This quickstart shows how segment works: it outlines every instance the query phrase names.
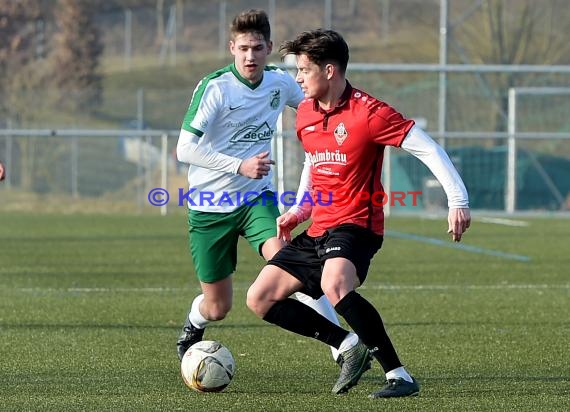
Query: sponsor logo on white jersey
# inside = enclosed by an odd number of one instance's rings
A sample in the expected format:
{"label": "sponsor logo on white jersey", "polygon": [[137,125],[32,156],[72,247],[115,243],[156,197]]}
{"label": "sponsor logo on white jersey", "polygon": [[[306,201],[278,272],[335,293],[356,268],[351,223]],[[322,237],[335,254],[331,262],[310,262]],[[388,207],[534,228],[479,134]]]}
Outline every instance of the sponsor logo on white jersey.
{"label": "sponsor logo on white jersey", "polygon": [[233,143],[243,142],[247,143],[252,142],[266,141],[271,139],[276,131],[270,127],[266,121],[262,125],[250,125],[243,128],[239,130],[231,137],[230,142]]}

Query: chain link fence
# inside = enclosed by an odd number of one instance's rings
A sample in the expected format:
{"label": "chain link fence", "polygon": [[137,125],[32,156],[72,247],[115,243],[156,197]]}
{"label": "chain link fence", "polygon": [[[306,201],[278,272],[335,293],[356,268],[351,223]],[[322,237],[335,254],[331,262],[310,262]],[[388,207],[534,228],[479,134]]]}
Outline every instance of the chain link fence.
{"label": "chain link fence", "polygon": [[[508,94],[511,87],[570,87],[570,69],[559,66],[536,71],[523,67],[512,71],[505,65],[490,71],[481,65],[468,70],[441,70],[449,65],[433,65],[439,56],[442,0],[350,0],[162,1],[160,7],[111,8],[95,17],[104,45],[101,69],[114,75],[105,77],[101,104],[95,108],[78,112],[54,111],[50,89],[21,90],[17,117],[0,120],[0,158],[7,167],[8,179],[0,185],[0,210],[42,209],[156,211],[148,202],[148,191],[164,184],[165,175],[172,194],[187,186],[185,166],[175,161],[176,138],[194,86],[204,74],[231,61],[227,48],[228,21],[242,9],[263,8],[271,15],[275,47],[303,30],[326,26],[340,31],[351,45],[351,63],[347,75],[352,84],[389,103],[406,116],[416,119],[433,137],[443,143],[466,181],[474,208],[499,211],[507,210],[506,196],[508,175]],[[519,98],[516,133],[526,133],[515,151],[516,195],[515,210],[568,210],[570,188],[566,184],[570,159],[569,95],[526,95]],[[387,175],[392,191],[423,191],[421,210],[443,208],[441,188],[434,183],[428,170],[415,159],[399,150],[391,150]],[[283,165],[276,166],[280,190],[296,190],[304,156],[295,136],[293,112],[284,113],[283,132],[275,147]],[[464,58],[458,41],[468,35],[474,14],[481,12],[482,2],[459,0],[450,5],[450,63],[472,64]],[[553,30],[563,33],[563,11],[549,21]],[[407,55],[420,34],[425,51]],[[47,38],[54,28],[47,23],[41,27]],[[282,64],[274,52],[269,61]],[[414,61],[418,64],[398,65],[397,61]],[[539,136],[545,133],[555,133],[547,139]],[[82,133],[65,132],[71,128]]]}

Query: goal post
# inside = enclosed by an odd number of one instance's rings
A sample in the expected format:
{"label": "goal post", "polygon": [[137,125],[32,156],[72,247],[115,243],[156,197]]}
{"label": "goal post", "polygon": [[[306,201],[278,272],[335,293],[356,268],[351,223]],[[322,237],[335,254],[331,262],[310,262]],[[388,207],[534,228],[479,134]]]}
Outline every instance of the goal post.
{"label": "goal post", "polygon": [[[537,96],[541,96],[570,95],[570,87],[515,87],[508,90],[508,107],[507,166],[505,193],[505,211],[511,214],[515,212],[517,199],[517,189],[516,185],[517,177],[516,173],[517,165],[517,159],[516,155],[517,151],[518,140],[525,138],[546,138],[550,139],[563,138],[568,138],[570,133],[566,132],[519,132],[517,125],[519,119],[518,115],[520,111],[517,107],[519,98],[524,95]],[[541,173],[544,183],[559,202],[564,202],[563,198],[552,181],[546,173]]]}

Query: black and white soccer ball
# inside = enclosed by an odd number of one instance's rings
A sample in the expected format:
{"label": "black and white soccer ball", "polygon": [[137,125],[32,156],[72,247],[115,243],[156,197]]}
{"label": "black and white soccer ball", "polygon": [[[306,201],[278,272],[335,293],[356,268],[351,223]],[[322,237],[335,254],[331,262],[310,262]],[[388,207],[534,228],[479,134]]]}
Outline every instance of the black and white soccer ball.
{"label": "black and white soccer ball", "polygon": [[181,374],[185,384],[190,388],[199,392],[219,392],[225,389],[229,384],[234,376],[236,367],[234,358],[228,348],[216,341],[200,341],[190,347],[183,356],[181,363]]}

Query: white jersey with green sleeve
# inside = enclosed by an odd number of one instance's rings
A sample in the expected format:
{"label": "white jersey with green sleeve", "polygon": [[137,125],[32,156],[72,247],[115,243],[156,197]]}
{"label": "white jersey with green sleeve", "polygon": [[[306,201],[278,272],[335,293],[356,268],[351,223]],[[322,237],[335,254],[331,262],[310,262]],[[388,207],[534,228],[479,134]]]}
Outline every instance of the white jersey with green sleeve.
{"label": "white jersey with green sleeve", "polygon": [[[262,80],[256,84],[252,84],[239,75],[233,63],[210,74],[202,79],[195,88],[189,107],[183,121],[181,133],[189,132],[199,137],[198,143],[209,150],[244,160],[266,151],[271,152],[271,141],[276,132],[277,120],[286,105],[296,108],[304,96],[299,86],[289,74],[275,66],[267,66],[264,71]],[[208,212],[227,213],[248,202],[252,202],[255,197],[267,190],[273,190],[272,173],[260,179],[252,179],[238,174],[215,170],[190,164],[188,174],[189,189],[187,193],[188,207],[193,210]]]}

